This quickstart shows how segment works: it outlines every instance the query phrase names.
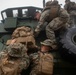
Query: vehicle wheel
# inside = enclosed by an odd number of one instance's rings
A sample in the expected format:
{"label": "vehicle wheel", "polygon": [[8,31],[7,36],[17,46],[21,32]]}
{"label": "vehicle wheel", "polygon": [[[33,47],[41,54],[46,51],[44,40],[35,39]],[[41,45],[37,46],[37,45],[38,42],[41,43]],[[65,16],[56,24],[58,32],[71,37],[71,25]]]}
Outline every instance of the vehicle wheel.
{"label": "vehicle wheel", "polygon": [[[76,28],[69,28],[64,34],[60,36],[60,44],[62,46],[62,50],[60,50],[60,51],[63,57],[65,57],[69,59],[74,59],[75,60],[74,58],[76,58]],[[60,49],[61,49],[61,48]],[[69,58],[68,57],[69,57]]]}

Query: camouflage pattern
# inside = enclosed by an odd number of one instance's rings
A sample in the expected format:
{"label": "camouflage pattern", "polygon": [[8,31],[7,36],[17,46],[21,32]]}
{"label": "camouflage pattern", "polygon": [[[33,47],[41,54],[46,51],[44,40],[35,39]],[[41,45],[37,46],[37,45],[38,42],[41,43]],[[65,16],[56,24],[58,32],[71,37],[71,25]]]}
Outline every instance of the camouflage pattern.
{"label": "camouflage pattern", "polygon": [[52,1],[48,1],[47,3],[46,1],[46,7],[51,5]]}
{"label": "camouflage pattern", "polygon": [[37,26],[35,30],[36,33],[39,33],[41,31],[42,27],[46,21],[47,23],[50,15],[50,9],[52,2],[53,1],[48,1],[47,3],[46,1],[46,6],[45,7],[42,11],[40,18],[40,19]]}
{"label": "camouflage pattern", "polygon": [[[53,74],[53,57],[51,53],[43,53],[39,51],[38,53],[35,53],[30,55],[30,59],[32,64],[31,67],[32,67],[32,69],[30,73],[30,75],[52,75]],[[43,65],[42,64],[46,62],[46,59],[47,61],[50,60],[50,65],[49,64],[44,65],[44,67],[47,67],[48,65],[51,66],[51,69],[49,69],[50,70],[50,73],[47,73],[48,71],[46,73],[46,70],[45,70],[45,73],[41,71],[43,67],[42,67]],[[42,60],[45,60],[45,62],[43,62]],[[47,60],[47,59],[49,59]],[[50,57],[50,58],[49,57]]]}
{"label": "camouflage pattern", "polygon": [[49,22],[48,23],[46,27],[46,32],[47,38],[51,40],[53,44],[56,44],[55,36],[54,31],[66,26],[66,22],[67,23],[69,19],[69,15],[67,11],[66,10],[61,8],[59,11],[59,15],[55,18],[54,17],[52,21],[50,20],[51,21],[47,21],[49,18],[50,14],[48,13],[50,13],[50,9],[45,10],[41,15],[39,23],[36,29],[35,28],[35,32],[39,33],[41,30],[41,29],[45,22]]}
{"label": "camouflage pattern", "polygon": [[[2,70],[0,70],[1,73],[2,71],[2,74],[0,75],[22,75],[20,74],[23,69],[27,69],[29,65],[30,61],[29,60],[29,56],[27,54],[27,48],[23,45],[19,43],[16,44],[15,42],[14,44],[12,44],[6,47],[6,49],[0,53],[0,59],[1,65],[0,63],[0,68],[2,68]],[[9,65],[10,65],[10,66],[9,67]],[[8,70],[8,68],[9,68],[9,69]]]}
{"label": "camouflage pattern", "polygon": [[[36,33],[39,33],[42,30],[42,27],[46,21],[48,24],[47,25],[49,24],[55,17],[63,17],[61,15],[66,16],[65,20],[68,17],[70,16],[68,15],[67,11],[59,7],[59,11],[57,11],[57,13],[58,15],[51,19],[50,17],[52,16],[50,16],[50,8],[47,8],[46,10],[42,12],[41,16],[37,26],[35,30]],[[55,15],[55,14],[51,13],[52,15]],[[64,19],[62,19],[64,21]],[[51,7],[51,6],[50,6]],[[50,19],[49,19],[50,18]],[[49,20],[49,21],[48,21]]]}
{"label": "camouflage pattern", "polygon": [[53,0],[51,4],[54,5],[58,5],[60,3],[56,0]]}
{"label": "camouflage pattern", "polygon": [[33,36],[33,32],[31,28],[26,26],[21,26],[23,27],[17,27],[19,28],[15,29],[12,35],[13,40],[14,38],[23,37],[29,36]]}
{"label": "camouflage pattern", "polygon": [[49,10],[47,10],[42,13],[39,21],[36,29],[35,28],[35,32],[40,32],[44,23],[46,22],[44,21],[48,18],[49,14],[47,14],[51,11]]}
{"label": "camouflage pattern", "polygon": [[12,39],[7,40],[6,45],[9,45],[15,43],[21,43],[27,45],[28,42],[32,42],[33,44],[34,45],[35,45],[35,41],[34,34],[33,30],[29,27],[25,26],[21,26],[23,27],[19,27],[15,29],[12,35]]}
{"label": "camouflage pattern", "polygon": [[69,1],[71,0],[65,0],[65,2],[64,9],[68,11],[67,12],[71,15],[70,16],[68,23],[71,24],[72,27],[74,23],[73,24],[74,20],[73,22],[74,17],[76,14],[76,3],[74,2]]}
{"label": "camouflage pattern", "polygon": [[65,9],[66,9],[70,15],[76,15],[76,3],[74,2],[69,1],[71,0],[65,0],[64,10]]}
{"label": "camouflage pattern", "polygon": [[[30,75],[52,75],[53,73],[53,56],[50,52],[49,54],[49,50],[52,50],[51,45],[51,41],[48,39],[47,39],[42,42],[41,43],[41,47],[40,51],[39,51],[36,53],[31,54],[29,55],[31,64],[31,70]],[[44,48],[43,49],[43,47],[44,47]],[[49,48],[46,48],[47,47]],[[45,52],[45,50],[46,50],[46,51]],[[47,52],[47,50],[48,50],[48,51]]]}
{"label": "camouflage pattern", "polygon": [[53,0],[46,2],[46,7],[53,5],[58,5],[59,2],[56,0],[51,1]]}
{"label": "camouflage pattern", "polygon": [[58,17],[54,19],[46,26],[46,34],[47,38],[51,40],[52,41],[52,45],[56,44],[55,33],[53,32],[61,28],[66,28],[68,24],[65,22],[67,19],[64,18],[64,20],[65,21],[61,20],[62,19]]}
{"label": "camouflage pattern", "polygon": [[27,49],[23,44],[19,43],[15,43],[10,45],[9,45],[7,49],[8,49],[9,52],[8,53],[10,56],[15,57],[23,57],[27,51]]}
{"label": "camouflage pattern", "polygon": [[45,45],[51,47],[52,47],[52,41],[49,39],[44,40],[42,43],[41,41],[41,45]]}

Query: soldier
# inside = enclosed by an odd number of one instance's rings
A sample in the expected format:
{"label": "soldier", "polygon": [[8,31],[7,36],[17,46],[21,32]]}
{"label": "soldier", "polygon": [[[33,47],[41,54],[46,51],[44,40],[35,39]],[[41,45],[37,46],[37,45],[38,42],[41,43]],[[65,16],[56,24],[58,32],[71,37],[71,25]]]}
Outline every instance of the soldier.
{"label": "soldier", "polygon": [[53,63],[54,65],[53,60],[53,56],[49,51],[53,50],[52,49],[51,45],[51,41],[48,39],[42,42],[41,43],[41,47],[40,51],[37,52],[39,53],[35,53],[30,55],[31,65],[32,69],[30,75],[52,75],[53,73]]}
{"label": "soldier", "polygon": [[74,24],[74,20],[73,22],[74,18],[75,14],[76,16],[76,3],[69,0],[65,0],[64,10],[65,9],[66,9],[70,15],[70,19],[69,20],[70,24]]}
{"label": "soldier", "polygon": [[23,47],[25,46],[20,43],[15,43],[13,44],[12,44],[6,47],[6,51],[5,49],[4,51],[0,53],[0,72],[1,74],[0,75],[21,75],[21,73],[23,69],[27,69],[27,68],[29,65],[29,58],[27,54],[27,50],[26,47]]}
{"label": "soldier", "polygon": [[58,17],[52,20],[46,27],[46,34],[47,38],[48,38],[52,41],[52,45],[54,45],[53,49],[56,49],[57,47],[57,43],[55,37],[55,32],[60,29],[66,29],[66,28],[70,26],[67,24],[67,22],[68,18],[67,13],[66,11],[62,12],[65,14],[61,14],[60,17]]}
{"label": "soldier", "polygon": [[38,11],[36,11],[35,16],[34,18],[38,20],[39,20],[41,13]]}
{"label": "soldier", "polygon": [[[74,13],[76,16],[76,6],[75,2],[71,2],[70,0],[65,0],[65,4],[64,7],[68,12],[68,13],[73,15]],[[72,12],[73,12],[73,13],[72,14]]]}
{"label": "soldier", "polygon": [[[58,3],[58,1],[55,1],[51,2],[51,0],[48,4],[48,6],[46,2],[46,6],[42,13],[38,24],[35,30],[35,33],[37,36],[42,29],[42,27],[46,21],[48,26],[46,27],[46,32],[47,38],[49,38],[52,42],[53,40],[53,44],[56,44],[55,35],[54,34],[54,30],[57,30],[63,27],[65,27],[66,24],[69,18],[69,15],[66,10],[62,9]],[[52,30],[52,33],[51,31],[47,31],[47,30]],[[57,48],[56,46],[54,49]],[[50,34],[50,38],[49,35],[48,34]],[[57,20],[58,20],[58,21],[57,22]],[[55,23],[55,21],[56,21],[56,22]],[[50,25],[50,28],[49,27]],[[53,38],[52,39],[52,37],[53,37]],[[49,29],[48,29],[48,28],[49,28]]]}

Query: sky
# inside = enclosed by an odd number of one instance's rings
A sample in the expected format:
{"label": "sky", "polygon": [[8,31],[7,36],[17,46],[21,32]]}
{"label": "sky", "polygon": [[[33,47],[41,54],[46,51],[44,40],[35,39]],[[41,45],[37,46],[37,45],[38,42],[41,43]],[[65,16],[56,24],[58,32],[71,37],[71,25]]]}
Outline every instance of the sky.
{"label": "sky", "polygon": [[[0,5],[0,21],[1,19],[1,11],[7,9],[8,8],[19,7],[30,6],[43,7],[43,0],[1,0]],[[60,4],[62,4],[63,7],[64,5],[65,0],[58,0]],[[76,0],[70,0],[75,2],[76,2]],[[46,2],[50,0],[45,0]]]}

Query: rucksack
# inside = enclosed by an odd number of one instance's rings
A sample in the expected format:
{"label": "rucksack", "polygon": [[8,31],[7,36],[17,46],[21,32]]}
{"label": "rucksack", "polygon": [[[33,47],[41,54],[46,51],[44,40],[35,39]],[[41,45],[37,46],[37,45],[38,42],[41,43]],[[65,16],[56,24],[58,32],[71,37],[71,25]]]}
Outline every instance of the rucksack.
{"label": "rucksack", "polygon": [[19,27],[15,29],[12,35],[12,38],[25,37],[29,36],[29,35],[33,36],[33,30],[29,27],[25,26],[27,27],[23,26],[21,27]]}
{"label": "rucksack", "polygon": [[17,70],[20,70],[18,68],[19,64],[17,64],[21,61],[19,60],[15,62],[11,61],[8,60],[8,57],[6,57],[2,59],[0,66],[0,75],[19,75],[21,73]]}
{"label": "rucksack", "polygon": [[60,5],[51,5],[50,10],[50,15],[48,20],[50,21],[59,16],[60,10],[59,12],[60,8]]}
{"label": "rucksack", "polygon": [[25,26],[27,27],[24,26],[16,28],[12,34],[12,39],[7,40],[6,45],[7,45],[15,43],[26,43],[26,46],[28,42],[32,42],[35,46],[35,42],[34,33],[32,29],[32,28]]}

